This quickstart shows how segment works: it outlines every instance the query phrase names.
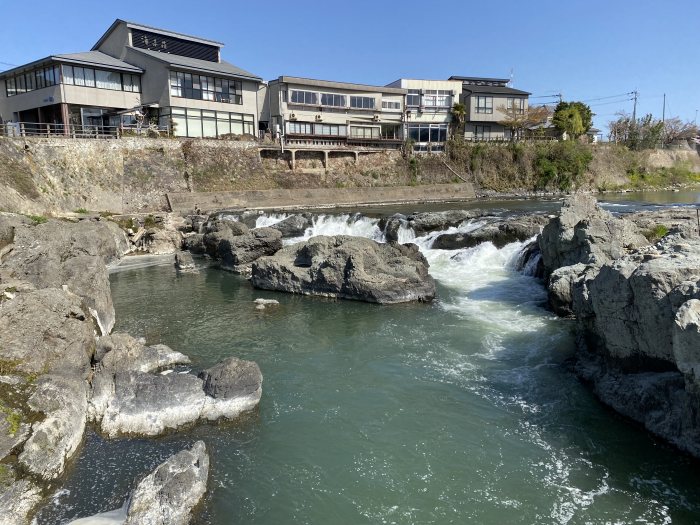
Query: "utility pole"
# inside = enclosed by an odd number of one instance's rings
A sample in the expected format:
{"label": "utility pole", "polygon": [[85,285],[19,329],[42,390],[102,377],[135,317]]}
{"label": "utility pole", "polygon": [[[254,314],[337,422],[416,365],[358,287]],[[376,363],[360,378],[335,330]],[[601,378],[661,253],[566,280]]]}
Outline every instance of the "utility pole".
{"label": "utility pole", "polygon": [[633,122],[637,123],[636,122],[636,112],[638,96],[639,95],[637,90],[635,89],[636,90],[632,92],[634,98],[633,113]]}
{"label": "utility pole", "polygon": [[665,124],[665,117],[666,99],[666,95],[664,92],[663,96],[663,100],[662,119],[662,123]]}

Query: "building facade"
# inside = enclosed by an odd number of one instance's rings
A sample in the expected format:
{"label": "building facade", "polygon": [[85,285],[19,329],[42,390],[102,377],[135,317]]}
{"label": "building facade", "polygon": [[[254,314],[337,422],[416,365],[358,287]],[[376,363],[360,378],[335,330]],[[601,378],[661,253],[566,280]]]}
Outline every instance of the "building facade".
{"label": "building facade", "polygon": [[528,108],[528,92],[508,87],[509,79],[504,79],[456,76],[452,76],[449,80],[461,82],[462,86],[460,100],[466,109],[464,132],[465,139],[477,141],[504,140],[510,140],[510,131],[501,123],[512,113],[523,116]]}
{"label": "building facade", "polygon": [[387,86],[406,89],[405,136],[414,143],[414,149],[419,152],[436,151],[443,151],[445,143],[451,134],[453,121],[452,110],[454,103],[459,102],[462,86],[462,82],[450,80],[431,80],[407,79],[401,78]]}
{"label": "building facade", "polygon": [[284,136],[286,143],[311,143],[323,141],[340,144],[398,148],[404,140],[403,127],[406,89],[385,87],[284,76],[268,83],[262,106],[261,122],[276,136]]}
{"label": "building facade", "polygon": [[219,137],[227,135],[256,135],[259,115],[258,100],[262,79],[221,59],[222,43],[117,19],[89,52],[64,55],[55,55],[0,74],[0,117],[5,123],[48,124],[58,131],[74,128],[105,127],[110,128],[135,124],[140,116],[177,136],[192,137]]}

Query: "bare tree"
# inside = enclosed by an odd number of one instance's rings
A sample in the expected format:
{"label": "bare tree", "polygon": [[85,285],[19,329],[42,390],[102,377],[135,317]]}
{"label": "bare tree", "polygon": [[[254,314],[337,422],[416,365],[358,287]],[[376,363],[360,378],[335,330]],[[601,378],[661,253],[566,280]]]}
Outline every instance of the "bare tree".
{"label": "bare tree", "polygon": [[524,130],[540,125],[545,124],[550,114],[549,110],[544,106],[532,106],[522,109],[513,105],[512,107],[500,106],[496,109],[505,117],[498,122],[511,131],[511,140],[513,141],[521,139]]}
{"label": "bare tree", "polygon": [[698,127],[692,122],[688,121],[684,122],[678,117],[674,117],[665,121],[663,134],[664,138],[664,144],[670,144],[677,141],[694,139],[698,134]]}

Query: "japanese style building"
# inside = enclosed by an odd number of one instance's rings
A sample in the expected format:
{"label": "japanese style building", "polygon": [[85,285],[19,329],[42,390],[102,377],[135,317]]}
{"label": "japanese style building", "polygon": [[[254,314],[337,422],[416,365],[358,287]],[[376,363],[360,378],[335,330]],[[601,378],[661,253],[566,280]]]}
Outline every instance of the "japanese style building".
{"label": "japanese style building", "polygon": [[87,129],[112,129],[136,124],[139,119],[171,130],[176,136],[197,137],[218,137],[230,134],[256,135],[258,115],[258,93],[263,79],[220,59],[223,43],[117,19],[89,52],[55,55],[0,73],[0,118],[4,123],[13,122],[31,125],[61,134]]}

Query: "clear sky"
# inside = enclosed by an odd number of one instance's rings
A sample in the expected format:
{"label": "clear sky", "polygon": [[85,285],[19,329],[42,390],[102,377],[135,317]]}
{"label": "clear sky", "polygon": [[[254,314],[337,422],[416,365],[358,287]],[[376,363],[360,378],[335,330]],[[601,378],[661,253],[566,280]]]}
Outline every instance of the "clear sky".
{"label": "clear sky", "polygon": [[562,92],[564,99],[589,101],[596,114],[595,125],[607,132],[607,124],[618,110],[632,111],[632,103],[622,94],[639,91],[638,114],[651,113],[661,118],[664,92],[667,97],[666,115],[693,121],[700,106],[700,0],[534,0],[527,2],[516,0],[485,1],[457,0],[350,1],[268,0],[197,0],[158,2],[142,0],[98,1],[94,0],[20,1],[0,0],[3,24],[0,36],[0,70],[53,54],[89,50],[116,17],[224,42],[223,58],[268,80],[285,75],[384,85],[400,77],[441,79],[454,75],[510,77],[513,71],[514,87],[532,92],[532,103],[553,100],[539,97]]}

